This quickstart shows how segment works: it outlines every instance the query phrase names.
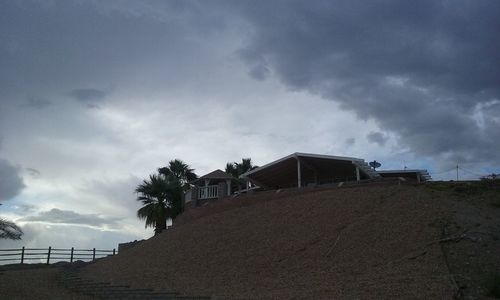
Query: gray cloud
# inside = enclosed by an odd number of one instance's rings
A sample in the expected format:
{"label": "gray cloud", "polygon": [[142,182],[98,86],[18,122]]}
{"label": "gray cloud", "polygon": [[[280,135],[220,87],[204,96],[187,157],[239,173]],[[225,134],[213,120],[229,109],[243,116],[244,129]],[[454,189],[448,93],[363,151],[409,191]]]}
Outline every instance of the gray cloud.
{"label": "gray cloud", "polygon": [[381,146],[384,146],[388,138],[382,133],[380,132],[370,132],[367,136],[368,141],[375,143]]}
{"label": "gray cloud", "polygon": [[258,80],[262,80],[266,79],[269,75],[270,71],[264,64],[260,64],[255,66],[248,72],[254,78]]}
{"label": "gray cloud", "polygon": [[[98,87],[111,87],[124,98],[148,99],[176,91],[182,95],[194,90],[192,99],[222,99],[220,85],[227,81],[226,64],[232,53],[247,63],[249,75],[260,80],[277,77],[292,90],[302,90],[339,102],[342,108],[355,112],[359,118],[375,120],[382,130],[394,133],[399,139],[401,147],[408,147],[415,153],[443,161],[500,162],[498,121],[489,111],[495,109],[486,104],[499,98],[500,43],[494,29],[500,27],[498,2],[444,1],[425,0],[416,2],[358,1],[275,1],[261,3],[227,1],[207,2],[193,1],[143,2],[129,1],[104,3],[96,1],[80,2],[66,1],[47,4],[10,2],[2,3],[2,10],[13,17],[0,20],[0,56],[5,58],[0,73],[0,101],[18,101],[11,94],[22,93],[47,95],[55,103],[54,94],[59,96],[70,87],[83,87],[70,92],[71,97],[89,108],[98,108],[103,100],[119,102]],[[246,93],[245,87],[233,83],[235,88],[230,98],[235,99]],[[203,98],[195,93],[212,95]],[[34,101],[35,107],[46,104]]]}
{"label": "gray cloud", "polygon": [[122,218],[111,217],[104,217],[100,215],[96,214],[80,214],[76,212],[69,210],[62,210],[55,208],[48,211],[41,212],[37,215],[25,217],[17,220],[23,222],[42,222],[52,224],[82,225],[86,226],[99,228],[104,227],[114,228],[115,229],[120,227],[118,223]]}
{"label": "gray cloud", "polygon": [[345,145],[348,147],[352,146],[356,143],[356,139],[351,137],[352,138],[347,138],[345,141]]}
{"label": "gray cloud", "polygon": [[141,183],[142,179],[135,176],[130,176],[127,178],[112,180],[93,180],[88,182],[77,191],[87,195],[91,198],[100,200],[98,204],[95,207],[103,211],[112,211],[120,215],[128,216],[135,219],[137,210],[140,206],[140,202],[136,201],[136,194],[134,193],[135,187]]}
{"label": "gray cloud", "polygon": [[129,232],[121,232],[101,230],[96,228],[76,226],[57,225],[50,225],[50,229],[47,231],[47,225],[43,223],[26,223],[21,226],[24,233],[22,240],[17,241],[7,240],[2,240],[2,248],[20,248],[23,246],[30,248],[47,248],[51,246],[54,248],[69,248],[73,247],[81,249],[93,249],[91,248],[110,249],[117,248],[119,242],[121,243],[144,238]]}
{"label": "gray cloud", "polygon": [[37,209],[38,208],[34,205],[23,203],[20,204],[11,206],[15,209],[21,213],[19,214],[27,214],[35,212]]}
{"label": "gray cloud", "polygon": [[34,168],[27,168],[25,169],[32,177],[36,177],[41,175],[41,172],[38,170]]}
{"label": "gray cloud", "polygon": [[1,10],[12,17],[0,19],[0,55],[3,59],[0,71],[0,100],[5,101],[14,101],[21,91],[25,94],[42,94],[53,99],[67,92],[72,86],[77,88],[69,92],[70,96],[86,106],[90,103],[94,106],[98,105],[109,89],[114,87],[130,89],[136,95],[142,96],[155,90],[184,89],[187,79],[208,78],[207,65],[220,65],[220,61],[214,61],[207,57],[215,52],[211,49],[227,49],[227,45],[223,45],[216,40],[206,41],[226,26],[220,13],[206,5],[186,1],[146,2],[129,1],[117,2],[87,1],[59,1],[48,3],[37,1],[27,2],[1,2]]}
{"label": "gray cloud", "polygon": [[52,105],[52,102],[46,99],[37,97],[28,97],[26,106],[32,107],[38,109],[42,109]]}
{"label": "gray cloud", "polygon": [[69,92],[69,95],[77,101],[85,105],[89,108],[99,108],[99,107],[98,103],[102,102],[106,95],[106,92],[105,92],[101,90],[89,88],[85,88],[87,89],[75,89]]}
{"label": "gray cloud", "polygon": [[415,153],[441,159],[481,163],[500,162],[500,133],[498,120],[483,111],[482,116],[484,120],[481,125],[471,116],[480,106],[500,98],[500,41],[497,37],[497,30],[500,26],[500,3],[496,1],[402,1],[398,2],[376,1],[350,1],[274,1],[265,3],[236,5],[236,10],[254,26],[254,34],[239,53],[252,70],[258,64],[270,69],[286,84],[295,89],[303,89],[339,102],[343,108],[354,111],[362,119],[374,119],[383,129],[396,133],[402,145],[409,146]]}
{"label": "gray cloud", "polygon": [[6,160],[0,158],[0,201],[8,200],[14,197],[19,194],[21,190],[25,187],[23,180],[19,173],[19,168],[12,165]]}

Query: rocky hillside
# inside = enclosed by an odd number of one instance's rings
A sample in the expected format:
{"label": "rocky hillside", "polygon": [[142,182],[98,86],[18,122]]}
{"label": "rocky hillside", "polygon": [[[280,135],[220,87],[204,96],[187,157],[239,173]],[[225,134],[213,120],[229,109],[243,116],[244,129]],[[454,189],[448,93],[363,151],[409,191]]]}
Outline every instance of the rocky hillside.
{"label": "rocky hillside", "polygon": [[81,275],[101,280],[150,288],[176,290],[188,294],[211,296],[215,299],[263,299],[420,298],[484,297],[489,294],[494,295],[494,273],[498,274],[500,263],[499,221],[500,209],[496,199],[499,190],[468,189],[462,190],[451,184],[405,185],[389,184],[333,188],[320,190],[271,192],[227,199],[186,213],[173,228],[118,255],[85,267]]}

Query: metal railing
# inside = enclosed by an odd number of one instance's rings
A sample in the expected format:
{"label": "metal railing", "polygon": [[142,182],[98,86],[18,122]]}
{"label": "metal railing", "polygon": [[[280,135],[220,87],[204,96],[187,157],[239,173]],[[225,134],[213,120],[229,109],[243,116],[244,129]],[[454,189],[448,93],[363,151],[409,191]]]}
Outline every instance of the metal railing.
{"label": "metal railing", "polygon": [[218,196],[218,186],[216,185],[209,185],[211,186],[199,187],[198,190],[198,199],[204,199],[217,198]]}
{"label": "metal railing", "polygon": [[23,247],[19,249],[0,249],[0,263],[5,262],[18,262],[22,264],[26,263],[28,261],[34,261],[36,260],[40,263],[44,262],[48,264],[61,261],[67,261],[72,262],[76,260],[88,261],[116,254],[116,249],[108,250],[100,250],[95,248],[91,249],[76,249],[73,247],[70,249],[53,248],[50,246],[47,248],[27,248]]}

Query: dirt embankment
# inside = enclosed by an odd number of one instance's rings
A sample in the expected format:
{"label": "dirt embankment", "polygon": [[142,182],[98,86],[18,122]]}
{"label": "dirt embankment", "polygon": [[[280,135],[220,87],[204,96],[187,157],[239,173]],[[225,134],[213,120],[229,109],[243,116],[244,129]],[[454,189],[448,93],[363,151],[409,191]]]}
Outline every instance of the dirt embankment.
{"label": "dirt embankment", "polygon": [[290,193],[285,198],[269,192],[255,203],[226,209],[193,219],[116,256],[86,267],[83,275],[135,286],[174,290],[191,295],[210,295],[217,299],[364,298],[451,298],[457,291],[456,280],[450,276],[450,269],[442,249],[443,229],[452,217],[447,198],[437,202],[439,191],[433,192],[424,186],[360,186],[356,188],[341,188],[305,193]]}
{"label": "dirt embankment", "polygon": [[454,183],[433,183],[426,188],[434,202],[442,204],[447,213],[448,218],[441,220],[440,226],[444,242],[440,243],[456,290],[458,290],[458,298],[473,299],[492,298],[500,299],[500,181],[493,181]]}
{"label": "dirt embankment", "polygon": [[43,265],[34,265],[18,265],[0,266],[0,299],[17,300],[35,299],[40,300],[91,300],[95,298],[75,293],[65,288],[59,281],[61,270],[53,265],[49,266]]}

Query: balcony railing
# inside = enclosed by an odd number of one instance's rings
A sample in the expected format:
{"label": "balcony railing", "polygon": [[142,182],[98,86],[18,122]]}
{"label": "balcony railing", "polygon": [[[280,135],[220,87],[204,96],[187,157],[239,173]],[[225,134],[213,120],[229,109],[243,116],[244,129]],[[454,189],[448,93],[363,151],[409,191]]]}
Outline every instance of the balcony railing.
{"label": "balcony railing", "polygon": [[198,190],[198,199],[208,199],[217,198],[218,196],[218,186],[216,185],[209,185],[211,186],[199,187]]}

